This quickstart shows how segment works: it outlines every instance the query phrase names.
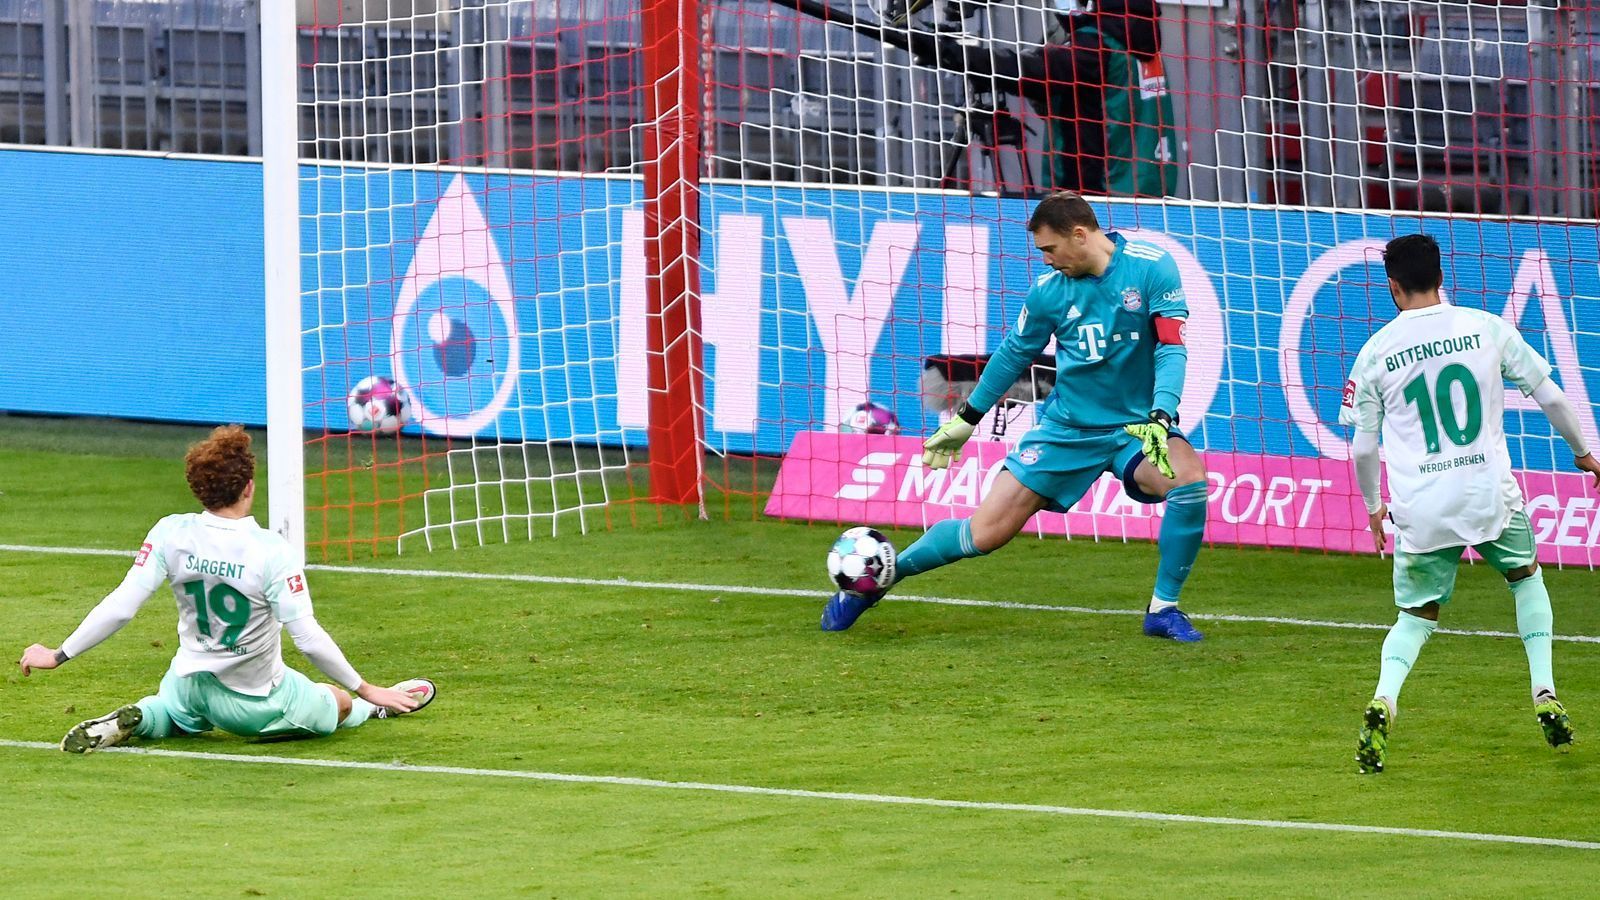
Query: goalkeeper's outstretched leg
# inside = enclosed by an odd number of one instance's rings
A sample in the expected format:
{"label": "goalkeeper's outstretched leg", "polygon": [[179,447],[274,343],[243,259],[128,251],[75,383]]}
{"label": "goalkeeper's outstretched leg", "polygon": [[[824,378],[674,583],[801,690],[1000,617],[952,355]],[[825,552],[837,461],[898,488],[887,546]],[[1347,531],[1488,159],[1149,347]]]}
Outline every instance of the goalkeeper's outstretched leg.
{"label": "goalkeeper's outstretched leg", "polygon": [[[946,519],[935,524],[896,557],[896,584],[908,577],[964,559],[988,554],[1009,542],[1034,514],[1048,506],[1050,501],[1022,484],[1009,470],[1002,470],[988,494],[970,519]],[[878,591],[867,594],[839,591],[830,598],[822,614],[821,629],[828,631],[845,631],[868,609],[877,604],[887,591]]]}

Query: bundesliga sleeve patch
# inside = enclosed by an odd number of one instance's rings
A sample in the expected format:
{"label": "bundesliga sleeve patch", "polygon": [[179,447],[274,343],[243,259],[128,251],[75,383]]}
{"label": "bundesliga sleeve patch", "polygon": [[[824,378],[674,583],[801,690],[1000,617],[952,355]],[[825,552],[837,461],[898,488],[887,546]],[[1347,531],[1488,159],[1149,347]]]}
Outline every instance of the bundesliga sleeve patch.
{"label": "bundesliga sleeve patch", "polygon": [[304,594],[306,589],[304,579],[302,574],[296,574],[288,577],[286,582],[289,589],[292,594]]}
{"label": "bundesliga sleeve patch", "polygon": [[1354,410],[1356,390],[1355,382],[1351,379],[1346,381],[1342,394],[1342,407]]}
{"label": "bundesliga sleeve patch", "polygon": [[136,554],[134,558],[134,566],[139,567],[143,567],[146,563],[153,546],[147,542],[142,544],[140,549]]}
{"label": "bundesliga sleeve patch", "polygon": [[1186,336],[1186,319],[1170,318],[1163,316],[1154,316],[1153,320],[1158,344],[1184,345]]}

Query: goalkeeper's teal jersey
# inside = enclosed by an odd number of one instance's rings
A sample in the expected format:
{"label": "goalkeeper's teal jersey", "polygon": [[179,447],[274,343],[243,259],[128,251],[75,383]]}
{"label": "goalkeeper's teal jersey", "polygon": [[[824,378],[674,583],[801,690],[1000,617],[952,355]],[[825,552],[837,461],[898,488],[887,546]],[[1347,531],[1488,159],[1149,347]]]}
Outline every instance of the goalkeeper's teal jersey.
{"label": "goalkeeper's teal jersey", "polygon": [[1039,278],[1028,294],[1020,317],[989,361],[969,402],[977,409],[988,410],[1055,337],[1056,383],[1039,422],[1075,428],[1106,429],[1144,421],[1155,408],[1176,415],[1186,355],[1181,344],[1167,344],[1158,374],[1155,317],[1184,320],[1189,313],[1176,263],[1164,249],[1109,233],[1116,248],[1104,275],[1070,277],[1055,270]]}

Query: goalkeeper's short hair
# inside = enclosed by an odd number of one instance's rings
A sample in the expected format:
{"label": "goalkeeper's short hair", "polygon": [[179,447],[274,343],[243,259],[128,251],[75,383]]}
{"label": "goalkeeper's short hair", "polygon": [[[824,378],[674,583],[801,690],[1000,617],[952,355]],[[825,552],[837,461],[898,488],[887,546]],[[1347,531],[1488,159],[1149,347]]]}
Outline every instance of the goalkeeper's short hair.
{"label": "goalkeeper's short hair", "polygon": [[1087,201],[1078,193],[1070,191],[1059,191],[1049,195],[1040,201],[1028,220],[1027,227],[1030,232],[1036,232],[1039,228],[1047,226],[1059,234],[1066,235],[1075,227],[1081,226],[1090,231],[1100,231],[1100,225],[1097,216]]}

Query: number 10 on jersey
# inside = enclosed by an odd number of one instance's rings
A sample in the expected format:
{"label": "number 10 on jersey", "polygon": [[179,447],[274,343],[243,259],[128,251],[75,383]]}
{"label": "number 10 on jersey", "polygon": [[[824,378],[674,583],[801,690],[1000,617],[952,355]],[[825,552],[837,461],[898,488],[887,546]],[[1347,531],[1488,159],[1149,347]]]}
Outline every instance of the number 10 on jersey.
{"label": "number 10 on jersey", "polygon": [[[1469,446],[1478,436],[1482,423],[1480,388],[1471,370],[1458,363],[1445,367],[1439,373],[1433,391],[1429,392],[1426,373],[1419,375],[1406,384],[1402,393],[1407,403],[1416,403],[1429,455],[1440,452],[1440,427],[1456,446]],[[1458,420],[1452,396],[1453,384],[1461,383],[1464,393],[1466,422]]]}

